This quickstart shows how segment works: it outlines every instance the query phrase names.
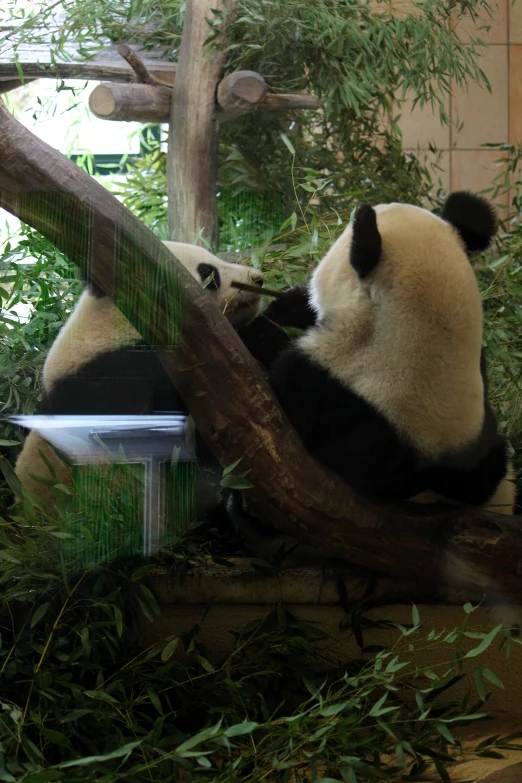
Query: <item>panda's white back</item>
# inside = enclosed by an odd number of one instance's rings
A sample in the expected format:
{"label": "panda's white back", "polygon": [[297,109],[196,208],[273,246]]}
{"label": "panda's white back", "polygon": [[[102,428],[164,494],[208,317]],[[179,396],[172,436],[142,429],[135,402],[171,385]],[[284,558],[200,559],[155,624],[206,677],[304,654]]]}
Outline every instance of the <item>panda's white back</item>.
{"label": "panda's white back", "polygon": [[482,336],[482,307],[476,279],[460,238],[449,224],[427,211],[410,205],[392,204],[376,206],[377,224],[382,240],[382,258],[371,275],[361,280],[348,261],[352,239],[352,226],[348,227],[316,269],[312,282],[312,300],[325,326],[301,338],[301,343],[309,355],[373,405],[425,454],[431,457],[463,446],[478,436],[484,417],[484,391],[480,368]]}
{"label": "panda's white back", "polygon": [[317,267],[311,282],[311,303],[317,314],[317,323],[274,363],[269,376],[280,402],[308,450],[363,495],[385,503],[436,496],[467,504],[484,505],[493,500],[508,510],[514,495],[506,440],[498,432],[497,423],[486,396],[485,363],[482,356],[482,312],[480,294],[470,262],[470,254],[488,248],[497,229],[496,213],[487,201],[468,192],[451,193],[444,205],[441,219],[426,210],[403,204],[358,207],[352,222]]}

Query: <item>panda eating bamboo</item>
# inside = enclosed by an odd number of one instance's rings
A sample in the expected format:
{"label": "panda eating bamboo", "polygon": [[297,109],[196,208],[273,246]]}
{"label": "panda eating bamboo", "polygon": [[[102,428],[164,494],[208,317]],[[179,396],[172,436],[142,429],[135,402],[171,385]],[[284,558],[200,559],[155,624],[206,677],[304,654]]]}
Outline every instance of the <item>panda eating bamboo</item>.
{"label": "panda eating bamboo", "polygon": [[[464,192],[450,194],[440,218],[425,209],[403,204],[363,205],[315,270],[308,289],[290,289],[260,313],[262,287],[256,292],[234,289],[233,282],[262,285],[260,273],[245,266],[224,263],[202,248],[167,241],[166,245],[201,283],[211,277],[208,293],[215,297],[253,355],[268,368],[270,382],[285,412],[310,453],[367,498],[383,502],[443,500],[491,508],[501,513],[513,513],[515,491],[505,440],[500,436],[488,401],[482,344],[482,311],[480,295],[468,255],[488,248],[496,231],[496,215],[486,200]],[[109,299],[88,288],[51,348],[44,369],[42,414],[137,413],[183,409],[183,404],[152,350],[137,364],[135,347],[140,336]],[[40,448],[52,459],[44,442],[31,432],[15,467],[23,484],[37,494],[50,493],[49,487],[34,481],[29,474],[44,475],[47,469],[37,454]],[[292,343],[280,326],[304,329],[306,333]],[[130,361],[133,381],[128,383]]]}

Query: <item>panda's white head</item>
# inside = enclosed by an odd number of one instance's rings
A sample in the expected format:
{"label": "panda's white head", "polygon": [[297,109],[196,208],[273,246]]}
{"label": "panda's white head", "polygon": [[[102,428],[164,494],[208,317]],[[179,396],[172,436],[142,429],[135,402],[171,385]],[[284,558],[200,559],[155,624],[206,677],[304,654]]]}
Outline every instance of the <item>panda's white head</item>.
{"label": "panda's white head", "polygon": [[[198,282],[205,285],[206,289],[212,292],[218,305],[232,324],[237,327],[253,319],[260,312],[262,291],[262,274],[251,267],[223,261],[204,248],[198,246],[172,241],[164,241],[165,246],[171,251]],[[259,286],[259,294],[237,289],[232,286],[233,281],[241,283]]]}
{"label": "panda's white head", "polygon": [[303,349],[315,360],[374,406],[425,454],[432,456],[461,447],[478,436],[484,416],[484,387],[480,369],[482,337],[482,316],[481,297],[467,253],[487,248],[496,230],[496,214],[485,200],[467,193],[454,193],[446,200],[441,219],[425,209],[398,203],[375,206],[361,205],[352,221],[315,270],[311,284],[311,302],[318,315],[319,326],[300,340]]}

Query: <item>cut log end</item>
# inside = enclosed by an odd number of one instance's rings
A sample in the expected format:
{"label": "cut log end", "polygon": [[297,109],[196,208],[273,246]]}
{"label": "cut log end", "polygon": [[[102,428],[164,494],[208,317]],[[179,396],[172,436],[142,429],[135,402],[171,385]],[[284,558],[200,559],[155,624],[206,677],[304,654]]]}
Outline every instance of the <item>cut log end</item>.
{"label": "cut log end", "polygon": [[115,111],[116,107],[116,101],[110,85],[106,84],[101,84],[92,91],[89,97],[89,107],[93,114],[100,118],[106,119],[111,117]]}
{"label": "cut log end", "polygon": [[89,108],[95,116],[101,119],[117,121],[157,122],[167,122],[169,119],[171,99],[171,90],[167,87],[142,84],[132,84],[102,83],[93,90],[89,98]]}
{"label": "cut log end", "polygon": [[292,110],[315,109],[319,108],[319,100],[317,96],[304,94],[268,94],[265,81],[261,75],[253,71],[244,70],[231,73],[220,82],[217,89],[218,118],[220,122],[225,122],[240,116],[254,109],[281,109]]}
{"label": "cut log end", "polygon": [[217,91],[217,102],[225,118],[230,119],[249,111],[263,101],[266,95],[267,89],[264,78],[254,71],[244,70],[230,73],[219,83]]}

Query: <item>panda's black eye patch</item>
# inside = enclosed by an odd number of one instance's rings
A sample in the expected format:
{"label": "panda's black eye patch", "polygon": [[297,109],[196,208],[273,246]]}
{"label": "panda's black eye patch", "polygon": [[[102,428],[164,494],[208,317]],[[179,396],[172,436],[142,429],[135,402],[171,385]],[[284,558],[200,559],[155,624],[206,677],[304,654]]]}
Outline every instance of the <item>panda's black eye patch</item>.
{"label": "panda's black eye patch", "polygon": [[217,290],[220,288],[221,284],[219,272],[213,265],[202,263],[197,266],[197,271],[203,285],[208,280],[207,284],[205,287],[212,290]]}

